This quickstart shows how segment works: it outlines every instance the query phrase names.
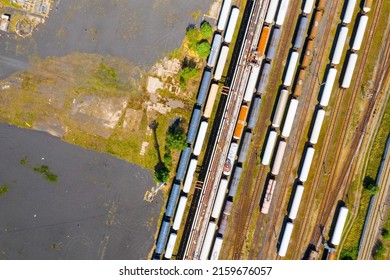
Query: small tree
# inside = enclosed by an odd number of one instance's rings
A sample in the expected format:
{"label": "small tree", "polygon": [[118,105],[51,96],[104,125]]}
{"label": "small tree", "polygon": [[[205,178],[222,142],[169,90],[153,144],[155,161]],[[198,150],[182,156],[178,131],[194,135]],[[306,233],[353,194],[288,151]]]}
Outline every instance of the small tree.
{"label": "small tree", "polygon": [[203,21],[201,25],[200,30],[202,38],[207,39],[211,38],[211,37],[213,33],[212,27],[211,26],[207,21]]}
{"label": "small tree", "polygon": [[167,181],[169,177],[169,172],[170,172],[168,168],[164,165],[163,167],[155,171],[154,177],[157,182],[167,182]]}
{"label": "small tree", "polygon": [[200,41],[202,42],[198,42],[196,46],[196,51],[201,58],[207,58],[210,52],[210,47],[211,47],[209,42],[207,41]]}

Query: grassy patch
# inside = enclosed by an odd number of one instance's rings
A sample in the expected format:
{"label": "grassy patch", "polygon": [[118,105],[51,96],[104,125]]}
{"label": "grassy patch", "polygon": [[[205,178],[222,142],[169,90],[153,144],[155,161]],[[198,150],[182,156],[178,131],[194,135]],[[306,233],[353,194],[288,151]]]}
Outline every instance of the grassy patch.
{"label": "grassy patch", "polygon": [[191,14],[191,17],[195,20],[197,20],[202,13],[202,9],[201,11],[200,9],[195,11]]}
{"label": "grassy patch", "polygon": [[386,106],[382,121],[372,147],[369,157],[369,161],[367,169],[366,176],[376,179],[377,174],[382,158],[387,139],[389,135],[390,123],[390,102],[388,102]]}
{"label": "grassy patch", "polygon": [[56,182],[58,180],[58,176],[51,171],[50,172],[50,168],[46,165],[41,165],[41,166],[33,168],[34,171],[42,174],[47,181],[52,182]]}
{"label": "grassy patch", "polygon": [[2,5],[6,7],[18,8],[22,8],[17,4],[15,3],[11,0],[0,0],[0,6]]}
{"label": "grassy patch", "polygon": [[6,193],[8,192],[9,186],[10,185],[4,184],[0,187],[0,196],[2,196]]}
{"label": "grassy patch", "polygon": [[21,166],[22,165],[26,165],[27,161],[27,156],[23,157],[20,161]]}
{"label": "grassy patch", "polygon": [[340,259],[357,259],[358,253],[359,240],[360,240],[368,208],[371,197],[370,193],[366,191],[363,191],[361,196],[359,210],[355,220],[347,237],[344,244],[340,255]]}

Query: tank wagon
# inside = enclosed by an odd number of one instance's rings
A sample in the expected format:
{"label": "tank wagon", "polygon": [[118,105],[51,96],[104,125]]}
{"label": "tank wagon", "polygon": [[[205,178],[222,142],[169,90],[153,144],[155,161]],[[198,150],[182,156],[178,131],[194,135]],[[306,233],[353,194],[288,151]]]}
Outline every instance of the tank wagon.
{"label": "tank wagon", "polygon": [[264,55],[265,49],[266,48],[270,33],[271,28],[267,26],[264,26],[262,30],[258,45],[257,52],[258,57],[262,57]]}
{"label": "tank wagon", "polygon": [[341,86],[343,88],[349,88],[352,78],[356,64],[358,56],[356,53],[351,53],[349,57],[348,63],[346,69],[343,80]]}
{"label": "tank wagon", "polygon": [[269,165],[274,148],[276,143],[277,137],[277,132],[273,130],[271,130],[268,136],[267,144],[266,144],[263,155],[262,160],[262,164],[265,165]]}
{"label": "tank wagon", "polygon": [[296,82],[295,85],[293,92],[293,96],[297,98],[301,95],[303,86],[306,73],[306,70],[302,68],[299,71],[298,77]]}
{"label": "tank wagon", "polygon": [[354,52],[356,52],[360,49],[363,39],[365,31],[367,26],[368,20],[368,16],[364,15],[360,17],[358,27],[356,31],[355,37],[353,43],[351,50]]}
{"label": "tank wagon", "polygon": [[212,252],[210,258],[210,260],[218,260],[221,249],[222,248],[223,240],[221,237],[217,237],[215,240]]}
{"label": "tank wagon", "polygon": [[325,116],[325,112],[323,109],[319,109],[317,112],[316,118],[311,133],[309,141],[311,144],[315,145],[318,141],[319,136],[323,122]]}
{"label": "tank wagon", "polygon": [[294,225],[290,222],[287,222],[285,227],[281,242],[279,247],[278,254],[279,256],[284,257],[285,257],[288,248],[292,233]]}
{"label": "tank wagon", "polygon": [[210,251],[214,235],[216,228],[216,223],[212,221],[210,221],[206,233],[206,234],[201,251],[199,259],[201,260],[205,260],[208,258]]}
{"label": "tank wagon", "polygon": [[253,64],[251,70],[251,71],[243,99],[247,102],[250,102],[254,93],[257,80],[259,76],[260,70],[260,66],[257,64]]}
{"label": "tank wagon", "polygon": [[272,60],[275,58],[276,52],[281,34],[281,30],[279,28],[275,27],[274,27],[272,32],[271,39],[268,45],[268,47],[266,53],[266,57],[268,60]]}
{"label": "tank wagon", "polygon": [[284,154],[287,144],[282,138],[279,142],[278,147],[273,164],[271,172],[272,175],[277,176],[279,173],[281,165],[283,161]]}
{"label": "tank wagon", "polygon": [[175,233],[171,233],[169,237],[164,256],[166,259],[170,259],[172,256],[173,250],[176,242],[177,236],[177,234]]}
{"label": "tank wagon", "polygon": [[180,160],[178,166],[176,173],[176,180],[181,181],[183,180],[186,167],[190,158],[191,152],[191,148],[189,147],[187,147],[181,154]]}
{"label": "tank wagon", "polygon": [[347,0],[348,2],[346,6],[344,14],[342,19],[342,23],[346,25],[350,23],[352,18],[356,3],[356,0]]}
{"label": "tank wagon", "polygon": [[323,10],[319,10],[317,9],[315,13],[313,25],[312,23],[309,35],[309,39],[315,39],[318,31],[319,25],[323,15]]}
{"label": "tank wagon", "polygon": [[242,173],[242,168],[238,166],[236,166],[235,169],[233,176],[233,180],[232,178],[231,183],[229,190],[229,195],[230,197],[234,197],[236,194],[238,187],[239,183]]}
{"label": "tank wagon", "polygon": [[190,190],[192,183],[195,171],[196,171],[196,167],[198,162],[196,159],[191,159],[191,160],[188,167],[185,180],[183,186],[183,191],[184,193],[188,193]]}
{"label": "tank wagon", "polygon": [[205,69],[201,82],[198,93],[197,99],[197,103],[199,106],[203,106],[204,103],[207,96],[208,91],[210,84],[212,76],[212,74],[210,70],[209,69]]}
{"label": "tank wagon", "polygon": [[197,164],[198,164],[198,160],[194,159],[191,159],[190,163],[188,166],[186,177],[186,178],[184,181],[183,187],[183,191],[184,193],[188,193],[190,191],[192,183],[192,181],[194,178],[194,176]]}
{"label": "tank wagon", "polygon": [[296,50],[300,49],[302,47],[306,32],[306,30],[308,22],[308,18],[304,16],[302,17],[301,17],[299,22],[298,31],[294,41],[293,48]]}
{"label": "tank wagon", "polygon": [[204,117],[209,119],[213,110],[217,94],[218,90],[218,85],[216,84],[211,84],[211,85],[205,108],[203,114]]}
{"label": "tank wagon", "polygon": [[261,100],[262,101],[260,96],[256,96],[253,101],[251,107],[251,112],[250,112],[248,121],[247,126],[248,129],[253,129],[255,126],[258,116],[261,104]]}
{"label": "tank wagon", "polygon": [[217,29],[221,31],[223,31],[225,28],[228,18],[232,0],[224,0],[219,16],[217,24]]}
{"label": "tank wagon", "polygon": [[348,27],[342,26],[338,35],[337,41],[333,54],[331,62],[332,65],[338,65],[340,62],[341,57],[346,41],[348,33]]}
{"label": "tank wagon", "polygon": [[245,162],[248,152],[252,137],[252,133],[250,132],[246,132],[243,139],[239,155],[238,160],[238,162],[243,163]]}
{"label": "tank wagon", "polygon": [[347,218],[348,212],[348,208],[344,206],[340,208],[337,220],[333,233],[331,240],[331,243],[336,246],[339,245],[341,238],[343,229]]}
{"label": "tank wagon", "polygon": [[189,144],[193,144],[194,141],[196,136],[197,131],[201,116],[201,111],[199,108],[195,108],[192,115],[187,134],[187,143]]}
{"label": "tank wagon", "polygon": [[261,213],[266,214],[268,214],[270,206],[272,200],[273,194],[275,188],[276,182],[274,179],[269,179],[267,187],[266,192],[262,205],[261,209]]}
{"label": "tank wagon", "polygon": [[233,142],[232,142],[229,149],[228,155],[225,162],[223,170],[223,174],[227,176],[229,176],[231,173],[235,158],[237,153],[238,145],[237,143]]}
{"label": "tank wagon", "polygon": [[326,5],[327,0],[319,0],[317,6],[317,10],[324,10],[324,9]]}
{"label": "tank wagon", "polygon": [[306,151],[306,153],[302,166],[301,171],[300,169],[299,179],[301,182],[305,182],[307,180],[310,169],[314,155],[315,149],[312,147],[308,147]]}
{"label": "tank wagon", "polygon": [[240,139],[245,126],[245,122],[248,112],[249,107],[245,105],[242,105],[240,110],[238,118],[234,132],[233,137],[234,139],[238,140]]}
{"label": "tank wagon", "polygon": [[165,220],[164,220],[160,229],[160,231],[157,242],[155,252],[156,253],[160,255],[161,255],[164,249],[166,240],[167,239],[170,227],[170,222]]}
{"label": "tank wagon", "polygon": [[269,76],[271,69],[271,64],[269,63],[264,63],[262,69],[262,70],[257,88],[257,93],[259,94],[263,94],[265,91],[268,84]]}
{"label": "tank wagon", "polygon": [[222,77],[223,72],[226,63],[229,50],[229,47],[227,46],[222,46],[219,58],[214,73],[214,79],[215,81],[219,81]]}
{"label": "tank wagon", "polygon": [[219,217],[221,212],[227,189],[228,184],[228,180],[224,179],[221,179],[218,189],[218,191],[215,200],[211,215],[211,217],[215,218],[216,219]]}
{"label": "tank wagon", "polygon": [[221,236],[222,235],[224,234],[227,227],[227,222],[229,215],[230,215],[233,203],[232,201],[227,201],[224,208],[223,213],[220,224],[218,230],[218,232]]}
{"label": "tank wagon", "polygon": [[281,135],[284,138],[288,138],[290,134],[297,109],[299,103],[297,99],[291,99],[290,102],[289,106],[283,127],[283,129]]}
{"label": "tank wagon", "polygon": [[272,24],[274,21],[278,5],[279,1],[280,0],[270,0],[270,1],[267,12],[266,16],[264,20],[264,22],[268,24]]}
{"label": "tank wagon", "polygon": [[335,68],[330,68],[328,72],[325,84],[321,97],[320,101],[320,105],[324,107],[328,106],[329,101],[333,87],[337,72],[337,69]]}
{"label": "tank wagon", "polygon": [[212,68],[215,66],[221,46],[223,39],[221,35],[217,33],[214,36],[207,62],[207,66],[211,68]]}
{"label": "tank wagon", "polygon": [[173,216],[176,205],[177,200],[180,192],[180,184],[174,183],[172,187],[170,195],[168,201],[167,207],[165,212],[165,216],[167,217],[171,217]]}
{"label": "tank wagon", "polygon": [[370,0],[365,0],[364,3],[363,8],[362,10],[364,14],[368,13],[371,9],[372,3],[374,1]]}
{"label": "tank wagon", "polygon": [[286,73],[284,77],[283,84],[286,88],[287,87],[291,86],[293,75],[295,71],[299,56],[299,53],[295,51],[293,52],[292,52],[290,57]]}
{"label": "tank wagon", "polygon": [[239,14],[239,10],[237,7],[233,7],[231,12],[227,28],[226,27],[226,31],[224,35],[224,41],[229,44],[231,43],[233,36],[234,32],[237,22]]}
{"label": "tank wagon", "polygon": [[275,128],[279,128],[282,121],[283,116],[286,108],[289,96],[289,92],[287,90],[283,89],[282,89],[280,94],[275,112],[271,125]]}
{"label": "tank wagon", "polygon": [[292,220],[296,219],[299,207],[303,193],[304,189],[303,185],[297,185],[294,196],[289,213],[288,217]]}
{"label": "tank wagon", "polygon": [[315,0],[306,0],[303,8],[303,13],[306,15],[310,14],[313,8],[313,7]]}
{"label": "tank wagon", "polygon": [[281,0],[281,1],[278,12],[277,17],[275,23],[278,27],[282,26],[286,17],[287,12],[290,0]]}
{"label": "tank wagon", "polygon": [[175,215],[175,216],[172,228],[177,231],[179,230],[180,226],[184,213],[187,202],[187,200],[188,200],[186,196],[181,196],[179,200],[179,201]]}
{"label": "tank wagon", "polygon": [[195,143],[193,151],[193,153],[195,156],[199,156],[202,149],[202,148],[205,138],[208,126],[208,124],[206,121],[202,121],[200,125],[199,129]]}
{"label": "tank wagon", "polygon": [[301,68],[305,69],[306,68],[309,66],[311,59],[311,53],[313,49],[314,45],[314,41],[313,39],[309,39],[305,49],[303,53],[303,57],[301,65]]}

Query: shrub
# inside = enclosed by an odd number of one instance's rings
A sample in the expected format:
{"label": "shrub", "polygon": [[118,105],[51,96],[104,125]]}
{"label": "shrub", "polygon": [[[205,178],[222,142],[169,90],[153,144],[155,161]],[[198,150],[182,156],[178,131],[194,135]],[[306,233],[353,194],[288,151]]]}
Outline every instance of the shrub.
{"label": "shrub", "polygon": [[366,188],[367,192],[371,195],[376,195],[379,191],[379,187],[377,185],[373,184],[369,184]]}
{"label": "shrub", "polygon": [[166,140],[166,146],[170,149],[183,150],[185,149],[187,145],[186,140],[186,136],[184,132],[180,130],[168,134]]}
{"label": "shrub", "polygon": [[202,42],[198,42],[196,46],[196,51],[201,58],[207,58],[210,52],[210,47],[211,47],[209,42],[207,41],[200,41]]}
{"label": "shrub", "polygon": [[213,33],[212,27],[211,26],[207,21],[203,21],[201,25],[200,30],[202,38],[207,39],[211,38]]}
{"label": "shrub", "polygon": [[191,49],[195,49],[196,46],[200,35],[199,31],[197,30],[195,26],[192,26],[188,28],[186,32],[186,37],[188,41],[188,44]]}
{"label": "shrub", "polygon": [[388,229],[384,228],[382,230],[382,235],[385,241],[386,239],[387,241],[390,240],[390,231],[389,233]]}
{"label": "shrub", "polygon": [[375,252],[373,257],[376,261],[377,260],[383,259],[386,252],[386,249],[382,243],[383,242],[379,242],[375,249]]}
{"label": "shrub", "polygon": [[166,148],[165,151],[163,158],[164,164],[168,165],[171,164],[172,160],[171,150],[170,152],[170,150]]}
{"label": "shrub", "polygon": [[8,192],[9,186],[7,184],[3,184],[0,188],[0,196],[1,196]]}
{"label": "shrub", "polygon": [[199,72],[196,68],[186,67],[184,69],[180,70],[178,74],[179,74],[180,85],[181,89],[185,90],[187,87],[187,83],[189,79],[195,78],[199,76]]}

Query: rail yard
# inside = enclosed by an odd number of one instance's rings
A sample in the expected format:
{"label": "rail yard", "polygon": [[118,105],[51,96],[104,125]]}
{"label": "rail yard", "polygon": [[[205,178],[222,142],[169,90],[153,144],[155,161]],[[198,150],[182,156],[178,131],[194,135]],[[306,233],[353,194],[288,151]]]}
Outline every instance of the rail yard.
{"label": "rail yard", "polygon": [[[385,17],[383,0],[372,1],[340,0],[331,1],[257,0],[239,1],[225,0],[222,4],[208,58],[199,87],[187,133],[187,147],[181,154],[154,249],[153,259],[183,259],[187,260],[226,259],[335,259],[339,255],[346,232],[358,210],[358,199],[350,187],[361,167],[364,155],[369,152],[369,142],[380,118],[377,112],[381,112],[388,102],[390,41],[390,24],[380,31],[383,37],[380,46],[374,46],[374,38],[378,31],[379,19]],[[369,259],[378,235],[378,214],[374,211],[364,232],[367,242],[358,254],[360,259]],[[377,180],[381,190],[375,210],[386,202],[387,196],[389,161],[388,156],[383,161],[382,175]],[[374,71],[367,76],[366,66],[379,48]],[[214,113],[214,122],[209,121]]]}

